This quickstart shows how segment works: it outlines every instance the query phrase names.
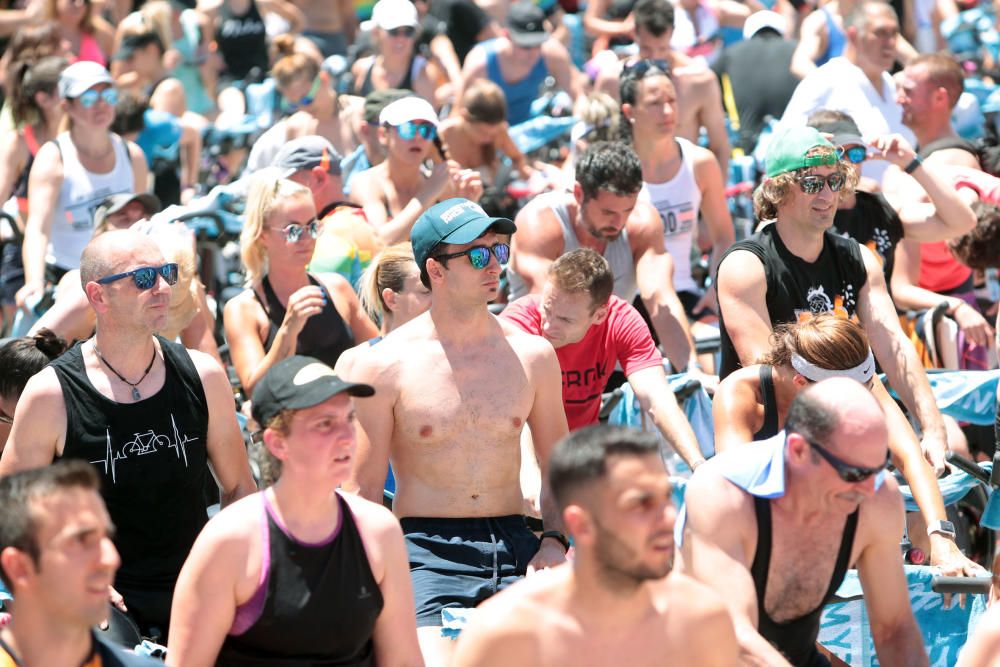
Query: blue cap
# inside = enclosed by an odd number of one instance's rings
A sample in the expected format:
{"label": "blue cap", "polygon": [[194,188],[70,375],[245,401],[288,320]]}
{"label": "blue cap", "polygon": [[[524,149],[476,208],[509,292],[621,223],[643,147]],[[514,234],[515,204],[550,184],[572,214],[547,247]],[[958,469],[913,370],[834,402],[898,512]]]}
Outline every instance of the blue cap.
{"label": "blue cap", "polygon": [[415,259],[419,268],[423,269],[434,248],[441,243],[460,244],[470,243],[491,228],[498,233],[511,234],[516,232],[516,225],[510,219],[490,217],[477,203],[461,198],[451,198],[432,206],[418,218],[411,232],[411,241]]}

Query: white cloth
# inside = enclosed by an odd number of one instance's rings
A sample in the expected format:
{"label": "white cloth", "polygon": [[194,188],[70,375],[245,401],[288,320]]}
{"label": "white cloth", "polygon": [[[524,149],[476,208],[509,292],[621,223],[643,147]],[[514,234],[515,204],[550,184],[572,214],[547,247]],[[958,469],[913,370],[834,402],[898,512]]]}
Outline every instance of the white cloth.
{"label": "white cloth", "polygon": [[[820,108],[843,111],[851,116],[861,131],[863,137],[867,142],[887,133],[899,133],[914,146],[916,141],[914,133],[902,123],[902,108],[896,101],[896,88],[892,77],[886,72],[882,72],[882,91],[876,91],[861,69],[843,57],[836,57],[811,73],[799,83],[780,121],[779,129],[790,126],[804,126],[809,115]],[[870,160],[862,164],[862,175],[880,182],[889,163],[881,160]]]}

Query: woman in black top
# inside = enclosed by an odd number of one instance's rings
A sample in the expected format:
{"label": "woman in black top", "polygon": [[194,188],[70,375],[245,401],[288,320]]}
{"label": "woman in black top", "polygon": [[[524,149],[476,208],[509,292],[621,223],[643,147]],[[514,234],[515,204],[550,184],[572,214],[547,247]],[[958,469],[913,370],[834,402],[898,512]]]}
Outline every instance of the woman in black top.
{"label": "woman in black top", "polygon": [[170,665],[319,665],[399,667],[423,665],[417,641],[414,604],[406,552],[400,525],[387,509],[350,493],[339,493],[336,488],[348,479],[356,449],[352,396],[372,396],[372,387],[341,382],[329,367],[312,358],[297,356],[278,362],[260,382],[253,396],[254,418],[264,426],[263,440],[269,460],[281,470],[275,485],[225,508],[200,534],[176,584],[169,648]]}
{"label": "woman in black top", "polygon": [[223,314],[226,337],[229,343],[232,361],[245,391],[249,394],[259,379],[277,362],[295,354],[310,355],[333,367],[342,351],[354,346],[354,340],[367,340],[379,334],[378,330],[361,308],[356,294],[345,279],[335,273],[310,275],[307,271],[320,229],[310,189],[268,171],[256,177],[248,196],[246,221],[241,234],[241,255],[247,271],[247,290],[227,303]]}

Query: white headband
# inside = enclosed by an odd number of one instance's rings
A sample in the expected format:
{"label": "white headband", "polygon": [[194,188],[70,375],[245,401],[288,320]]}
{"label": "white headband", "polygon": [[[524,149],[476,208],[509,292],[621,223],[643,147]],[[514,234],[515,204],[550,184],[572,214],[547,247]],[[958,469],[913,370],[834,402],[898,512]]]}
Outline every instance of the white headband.
{"label": "white headband", "polygon": [[814,382],[819,382],[823,380],[838,377],[846,377],[867,385],[873,376],[875,371],[874,358],[870,347],[866,360],[853,368],[834,370],[819,367],[806,360],[797,353],[793,352],[791,358],[791,363],[796,372],[802,375],[807,379]]}

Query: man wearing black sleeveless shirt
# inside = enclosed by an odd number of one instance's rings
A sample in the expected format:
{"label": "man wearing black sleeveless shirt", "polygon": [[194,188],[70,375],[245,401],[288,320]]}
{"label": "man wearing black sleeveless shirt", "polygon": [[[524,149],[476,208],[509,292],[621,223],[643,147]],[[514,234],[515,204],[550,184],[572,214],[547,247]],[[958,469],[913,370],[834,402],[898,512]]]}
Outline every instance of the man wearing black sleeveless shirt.
{"label": "man wearing black sleeveless shirt", "polygon": [[235,413],[230,386],[223,369],[210,357],[153,335],[165,324],[171,283],[176,282],[176,266],[166,264],[157,246],[149,237],[130,231],[111,231],[89,242],[81,258],[81,279],[97,320],[96,335],[68,351],[58,365],[51,365],[30,380],[19,402],[18,417],[0,463],[0,475],[49,464],[55,459],[80,459],[94,463],[102,477],[102,493],[117,530],[116,543],[123,560],[114,584],[124,598],[123,610],[128,610],[145,635],[165,637],[174,582],[198,532],[207,520],[204,491],[210,461],[220,487],[223,506],[255,490]]}
{"label": "man wearing black sleeveless shirt", "polygon": [[920,631],[913,616],[899,547],[903,526],[902,500],[894,477],[886,474],[888,433],[883,412],[869,390],[854,380],[835,378],[806,388],[792,403],[786,421],[786,431],[768,440],[727,450],[699,468],[687,487],[680,570],[718,590],[729,603],[744,663],[774,666],[821,667],[831,664],[816,648],[821,610],[840,584],[848,567],[856,566],[863,589],[876,650],[881,664],[915,667],[928,664]]}
{"label": "man wearing black sleeveless shirt", "polygon": [[[719,294],[722,359],[720,377],[724,377],[743,364],[750,364],[765,353],[772,325],[830,311],[846,317],[858,319],[869,337],[874,354],[909,411],[918,418],[924,435],[920,446],[937,473],[943,472],[946,441],[944,425],[923,369],[913,347],[901,329],[879,263],[870,250],[830,231],[841,194],[852,192],[855,176],[837,157],[833,145],[812,128],[791,128],[772,139],[767,156],[767,177],[755,193],[755,213],[760,220],[774,220],[749,239],[734,245],[720,263],[717,280]],[[896,136],[876,140],[873,148],[894,164],[908,157],[898,149]]]}

